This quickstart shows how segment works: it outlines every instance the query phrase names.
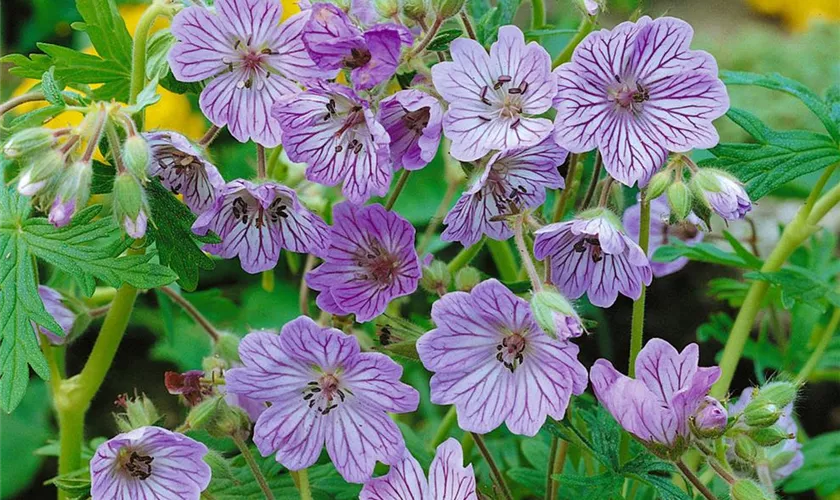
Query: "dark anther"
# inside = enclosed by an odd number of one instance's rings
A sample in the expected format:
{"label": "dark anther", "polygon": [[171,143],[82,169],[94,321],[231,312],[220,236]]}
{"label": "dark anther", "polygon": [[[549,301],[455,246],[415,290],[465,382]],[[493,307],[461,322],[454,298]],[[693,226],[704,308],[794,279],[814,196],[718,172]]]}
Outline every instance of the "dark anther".
{"label": "dark anther", "polygon": [[580,253],[584,252],[586,248],[584,239],[575,243],[575,244],[573,248],[575,252]]}
{"label": "dark anther", "polygon": [[354,151],[354,153],[358,155],[361,151],[363,147],[364,146],[360,143],[358,143],[355,147],[353,151]]}
{"label": "dark anther", "polygon": [[617,83],[621,83],[621,81],[618,75],[614,75],[614,77]]}
{"label": "dark anther", "polygon": [[641,85],[637,84],[638,89],[636,93],[633,94],[633,101],[637,103],[641,103],[646,101],[650,98],[648,90]]}
{"label": "dark anther", "polygon": [[234,50],[238,50],[238,49],[241,44],[241,40],[236,40],[234,47]]}
{"label": "dark anther", "polygon": [[268,55],[274,54],[270,48],[265,48],[261,50],[261,54]]}
{"label": "dark anther", "polygon": [[515,95],[524,93],[523,92],[522,89],[518,87],[516,87],[508,89],[508,93],[511,95]]}
{"label": "dark anther", "polygon": [[314,397],[314,393],[307,393],[309,394],[305,394],[303,398],[304,400],[308,400]]}
{"label": "dark anther", "polygon": [[486,97],[486,95],[489,89],[486,85],[485,87],[483,87],[481,92],[480,95],[480,99],[483,103],[487,105],[491,105],[491,103]]}
{"label": "dark anther", "polygon": [[140,455],[136,452],[132,451],[128,461],[125,465],[125,468],[129,473],[133,477],[143,480],[147,479],[151,476],[152,470],[151,464],[154,459],[152,456]]}
{"label": "dark anther", "polygon": [[247,223],[248,215],[248,204],[240,197],[236,197],[232,203],[231,211],[235,219],[239,220],[243,223]]}
{"label": "dark anther", "polygon": [[335,151],[336,153],[340,153],[343,149],[343,147],[342,145],[339,145],[335,146]]}
{"label": "dark anther", "polygon": [[326,104],[326,108],[329,112],[331,114],[335,114],[336,112],[335,106],[336,104],[334,100],[335,99],[330,99],[330,101]]}
{"label": "dark anther", "polygon": [[484,122],[490,122],[491,120],[492,119],[479,115],[478,118]]}
{"label": "dark anther", "polygon": [[522,94],[523,94],[527,91],[528,87],[528,83],[525,81],[524,81],[520,84],[519,89],[520,89]]}
{"label": "dark anther", "polygon": [[593,246],[592,259],[592,261],[596,263],[601,261],[602,259],[603,261],[603,254],[600,246]]}
{"label": "dark anther", "polygon": [[244,81],[244,87],[250,89],[253,83],[252,79],[250,78],[249,78]]}

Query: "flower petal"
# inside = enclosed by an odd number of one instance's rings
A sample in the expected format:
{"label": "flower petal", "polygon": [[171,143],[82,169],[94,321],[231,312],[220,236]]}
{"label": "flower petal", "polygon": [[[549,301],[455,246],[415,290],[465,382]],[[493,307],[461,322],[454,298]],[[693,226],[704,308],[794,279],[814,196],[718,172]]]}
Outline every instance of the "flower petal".
{"label": "flower petal", "polygon": [[301,398],[299,403],[292,404],[286,403],[273,405],[262,413],[255,424],[253,440],[262,455],[266,457],[276,452],[276,460],[289,470],[300,470],[314,464],[317,460],[324,445],[326,432],[329,425],[324,415],[309,408],[305,401]]}
{"label": "flower petal", "polygon": [[[391,466],[387,474],[370,480],[366,482],[360,494],[360,500],[423,500],[428,498],[428,486],[426,478],[420,465],[410,453],[406,452],[405,457],[399,462]],[[434,498],[444,498],[435,496]]]}
{"label": "flower petal", "polygon": [[360,350],[358,342],[355,337],[347,335],[336,329],[321,327],[310,318],[305,316],[301,316],[283,326],[280,337],[283,350],[289,357],[305,362],[318,367],[323,371],[328,371],[344,365],[359,354]]}
{"label": "flower petal", "polygon": [[250,46],[261,46],[274,35],[280,20],[280,3],[270,0],[217,0],[214,4],[220,18],[240,40]]}
{"label": "flower petal", "polygon": [[359,398],[360,404],[390,412],[403,413],[415,411],[419,403],[419,394],[417,390],[403,383],[398,382],[403,372],[402,367],[387,356],[380,353],[363,353],[344,366],[345,371],[341,380],[348,385],[354,396]]}
{"label": "flower petal", "polygon": [[168,58],[173,74],[177,80],[187,82],[195,82],[203,80],[223,72],[228,67],[225,61],[232,61],[236,54],[232,42],[228,39],[229,29],[220,18],[203,7],[193,6],[185,9],[178,13],[173,20],[171,29],[172,33],[178,41],[169,52]]}
{"label": "flower petal", "polygon": [[493,43],[490,50],[491,72],[495,75],[506,75],[512,78],[510,87],[518,87],[525,81],[528,85],[522,97],[523,103],[522,112],[529,114],[539,114],[548,110],[556,93],[556,77],[551,71],[551,58],[547,51],[536,42],[532,42],[526,45],[522,31],[513,25],[499,27],[497,42]]}
{"label": "flower petal", "polygon": [[280,336],[274,333],[258,330],[245,336],[239,344],[239,355],[245,367],[232,368],[225,373],[225,384],[228,392],[263,401],[280,402],[291,396],[297,396],[313,378],[311,366],[289,357],[281,344]]}
{"label": "flower petal", "polygon": [[435,457],[429,469],[429,498],[437,500],[477,500],[476,489],[476,482],[472,464],[463,467],[463,453],[460,443],[453,438],[449,438],[438,446]]}
{"label": "flower petal", "polygon": [[701,71],[716,77],[718,71],[716,62],[711,55],[703,51],[688,50],[693,36],[693,28],[685,21],[671,17],[662,17],[652,21],[645,15],[637,23],[638,28],[631,56],[628,62],[627,71],[635,75],[637,79],[646,82],[656,81],[666,77],[696,71]]}

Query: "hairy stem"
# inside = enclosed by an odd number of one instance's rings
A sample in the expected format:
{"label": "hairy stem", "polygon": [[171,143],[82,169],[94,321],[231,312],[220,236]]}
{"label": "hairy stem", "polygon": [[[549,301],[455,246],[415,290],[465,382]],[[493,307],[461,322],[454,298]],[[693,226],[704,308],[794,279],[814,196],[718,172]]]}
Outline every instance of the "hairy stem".
{"label": "hairy stem", "polygon": [[523,214],[516,217],[514,224],[514,237],[517,248],[521,258],[523,268],[525,269],[530,280],[534,291],[539,291],[543,289],[542,281],[539,276],[531,258],[530,253],[524,239]]}
{"label": "hairy stem", "polygon": [[579,184],[573,185],[573,181],[576,175],[581,163],[579,154],[571,153],[569,160],[569,165],[565,180],[566,187],[557,199],[553,211],[552,222],[558,222],[564,215],[570,199],[571,199],[573,204],[577,194],[577,188]]}
{"label": "hairy stem", "polygon": [[214,343],[219,341],[220,335],[218,331],[197,309],[194,305],[181,295],[169,287],[165,286],[158,289],[162,292],[177,304],[198,324],[208,333]]}
{"label": "hairy stem", "polygon": [[391,210],[398,198],[406,184],[411,172],[412,171],[404,169],[401,174],[393,191],[389,197],[385,205],[385,210]]}
{"label": "hairy stem", "polygon": [[546,25],[546,9],[545,5],[544,0],[531,0],[532,6],[531,29],[539,29]]}
{"label": "hairy stem", "polygon": [[257,174],[258,178],[262,179],[266,179],[266,154],[264,146],[256,143],[257,169]]}
{"label": "hairy stem", "polygon": [[409,58],[417,56],[422,53],[429,44],[434,38],[437,34],[444,20],[440,17],[436,17],[432,25],[416,48],[410,54]]}
{"label": "hairy stem", "polygon": [[[646,286],[642,284],[640,297],[633,303],[631,326],[631,341],[628,372],[630,377],[635,376],[635,361],[642,347],[646,294]],[[650,203],[643,190],[641,198],[641,208],[639,245],[646,256],[648,252],[650,229]]]}
{"label": "hairy stem", "polygon": [[460,14],[460,18],[466,32],[470,39],[477,40],[476,32],[475,31],[469,18],[467,14],[463,10]]}
{"label": "hairy stem", "polygon": [[244,440],[238,434],[234,433],[231,437],[234,442],[241,453],[264,495],[267,500],[274,500],[274,496],[268,484],[253,455]]}
{"label": "hairy stem", "polygon": [[775,499],[776,497],[775,486],[770,471],[768,462],[761,462],[756,465],[756,471],[760,484],[770,498]]}
{"label": "hairy stem", "polygon": [[126,168],[122,158],[120,146],[120,140],[115,127],[110,121],[106,121],[105,128],[106,135],[110,149],[110,155],[114,163],[117,173],[122,173],[126,171]]}
{"label": "hairy stem", "polygon": [[35,91],[33,92],[29,92],[16,97],[11,98],[0,106],[0,116],[14,108],[21,105],[32,102],[46,101],[45,95],[39,91]]}
{"label": "hairy stem", "polygon": [[478,242],[461,250],[450,262],[447,267],[449,272],[454,275],[459,270],[468,265],[483,248],[487,241],[487,237],[482,237]]}
{"label": "hairy stem", "polygon": [[553,476],[562,474],[565,464],[569,445],[567,441],[559,439],[557,436],[552,436],[552,447],[553,453],[550,454],[546,488],[546,500],[557,498],[558,490],[559,492],[560,481]]}
{"label": "hairy stem", "polygon": [[297,485],[300,495],[301,500],[312,500],[312,496],[310,486],[307,469],[302,469],[296,472],[298,477]]}
{"label": "hairy stem", "polygon": [[681,472],[704,497],[708,500],[717,500],[717,497],[708,489],[682,460],[683,459],[678,459],[675,463]]}
{"label": "hairy stem", "polygon": [[481,434],[473,433],[472,436],[482,455],[490,468],[493,479],[499,491],[506,500],[513,500],[512,494],[506,483],[502,474],[485,443]]}
{"label": "hairy stem", "polygon": [[211,144],[215,139],[221,131],[221,127],[215,126],[217,125],[212,125],[198,141],[198,145],[205,148]]}
{"label": "hairy stem", "polygon": [[152,26],[158,16],[163,15],[169,11],[169,6],[159,1],[155,1],[148,7],[139,20],[134,35],[132,58],[132,67],[129,94],[129,104],[134,104],[139,94],[143,89],[146,83],[146,67],[147,45],[149,34]]}

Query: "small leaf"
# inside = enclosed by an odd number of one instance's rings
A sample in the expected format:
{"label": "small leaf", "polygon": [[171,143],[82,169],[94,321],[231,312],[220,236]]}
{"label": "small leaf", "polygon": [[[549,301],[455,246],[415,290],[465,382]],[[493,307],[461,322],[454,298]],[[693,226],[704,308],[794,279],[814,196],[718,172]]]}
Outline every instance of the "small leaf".
{"label": "small leaf", "polygon": [[653,262],[671,262],[681,257],[685,257],[691,260],[747,269],[753,269],[754,267],[740,256],[734,253],[727,252],[711,244],[705,243],[700,243],[692,245],[688,245],[680,241],[674,241],[669,245],[658,248],[652,257]]}
{"label": "small leaf", "polygon": [[137,113],[159,101],[161,97],[157,92],[158,80],[156,77],[151,79],[143,89],[137,96],[135,104],[126,107],[126,111],[131,114]]}
{"label": "small leaf", "polygon": [[753,253],[743,246],[744,245],[728,231],[723,232],[725,238],[738,256],[750,267],[756,269],[760,269],[764,262],[753,254]]}
{"label": "small leaf", "polygon": [[799,493],[814,489],[819,496],[824,498],[829,496],[840,489],[840,430],[814,437],[805,442],[802,449],[804,460],[804,465],[788,479],[784,486],[784,492],[789,493]]}
{"label": "small leaf", "polygon": [[55,79],[55,67],[51,66],[49,70],[42,75],[41,84],[42,90],[44,93],[46,100],[51,104],[57,106],[64,107],[65,103],[61,91],[63,90],[63,86]]}
{"label": "small leaf", "polygon": [[806,269],[791,266],[775,272],[750,272],[743,276],[748,279],[765,281],[781,289],[782,293],[782,302],[786,309],[792,309],[794,302],[807,303],[817,307],[827,301],[836,307],[840,307],[840,294],[833,285]]}
{"label": "small leaf", "polygon": [[160,85],[169,91],[178,94],[184,94],[189,93],[199,95],[204,87],[203,82],[181,82],[176,79],[170,70],[165,77],[160,80]]}
{"label": "small leaf", "polygon": [[170,50],[176,41],[169,29],[163,29],[154,33],[149,40],[147,47],[146,75],[149,80],[155,79],[160,80],[166,77],[169,71],[169,66],[167,57]]}
{"label": "small leaf", "polygon": [[428,45],[426,50],[433,51],[444,51],[449,49],[451,42],[462,35],[462,31],[459,29],[452,29],[440,31]]}

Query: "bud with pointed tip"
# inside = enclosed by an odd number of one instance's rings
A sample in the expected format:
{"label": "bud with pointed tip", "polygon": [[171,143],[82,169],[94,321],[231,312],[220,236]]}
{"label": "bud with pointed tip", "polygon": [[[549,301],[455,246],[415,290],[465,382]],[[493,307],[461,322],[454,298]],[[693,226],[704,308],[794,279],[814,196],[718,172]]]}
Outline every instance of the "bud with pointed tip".
{"label": "bud with pointed tip", "polygon": [[25,196],[33,196],[39,193],[44,189],[53,186],[62,172],[65,165],[65,159],[63,154],[56,150],[48,150],[32,159],[29,167],[23,171],[19,180],[17,188],[19,193]]}
{"label": "bud with pointed tip", "polygon": [[139,180],[144,184],[148,179],[147,172],[151,155],[150,149],[148,143],[144,137],[140,135],[131,135],[124,140],[122,154],[124,164],[127,170],[133,174]]}
{"label": "bud with pointed tip", "polygon": [[221,395],[205,400],[191,410],[186,419],[186,424],[192,429],[202,429],[207,431],[211,436],[220,438],[224,437],[237,436],[245,440],[250,434],[251,421],[248,416],[241,408],[229,405]]}
{"label": "bud with pointed tip", "polygon": [[467,266],[457,271],[455,278],[455,286],[457,290],[466,292],[470,291],[481,282],[481,275],[478,269],[471,266]]}
{"label": "bud with pointed tip", "polygon": [[646,190],[646,197],[649,199],[655,199],[662,195],[673,182],[673,171],[669,168],[654,175],[648,184]]}
{"label": "bud with pointed tip", "polygon": [[764,428],[750,429],[748,435],[759,445],[763,447],[773,446],[787,439],[794,439],[794,435],[784,431],[776,426],[771,426]]}
{"label": "bud with pointed tip", "polygon": [[776,405],[765,400],[754,399],[749,402],[744,411],[744,422],[750,427],[755,427],[760,428],[772,426],[778,421],[782,414],[783,410]]}
{"label": "bud with pointed tip", "polygon": [[718,400],[710,396],[706,396],[699,406],[698,409],[690,419],[691,428],[695,435],[701,438],[708,439],[716,438],[722,435],[726,429],[728,420],[728,416],[726,410]]}
{"label": "bud with pointed tip", "polygon": [[798,388],[796,384],[788,381],[773,381],[761,387],[754,399],[756,401],[763,401],[774,404],[778,407],[783,408],[792,403],[796,399]]}
{"label": "bud with pointed tip", "polygon": [[754,463],[758,455],[758,449],[754,441],[749,437],[742,434],[735,439],[734,451],[737,457],[747,463]]}
{"label": "bud with pointed tip", "polygon": [[447,19],[455,16],[459,14],[465,4],[465,0],[431,0],[433,10],[440,19]]}
{"label": "bud with pointed tip", "polygon": [[115,218],[129,236],[136,239],[144,236],[146,231],[149,209],[145,192],[139,181],[130,173],[120,173],[115,180],[113,190],[113,205]]}
{"label": "bud with pointed tip", "polygon": [[666,196],[672,211],[672,215],[678,221],[685,219],[691,211],[692,199],[691,191],[685,183],[679,181],[670,185],[666,191]]}
{"label": "bud with pointed tip", "polygon": [[18,158],[38,153],[56,144],[56,138],[52,130],[42,127],[25,129],[12,135],[6,142],[3,147],[3,152],[6,157],[11,158]]}
{"label": "bud with pointed tip", "polygon": [[531,299],[530,304],[536,321],[549,336],[562,340],[578,337],[584,333],[580,318],[569,301],[559,292],[552,287],[547,287],[542,290],[535,292]]}
{"label": "bud with pointed tip", "polygon": [[764,490],[756,483],[747,479],[739,479],[731,486],[730,495],[732,500],[770,500],[770,498]]}
{"label": "bud with pointed tip", "polygon": [[430,293],[442,295],[446,293],[451,282],[451,275],[446,264],[439,260],[434,260],[430,265],[423,268],[420,284],[423,289]]}

